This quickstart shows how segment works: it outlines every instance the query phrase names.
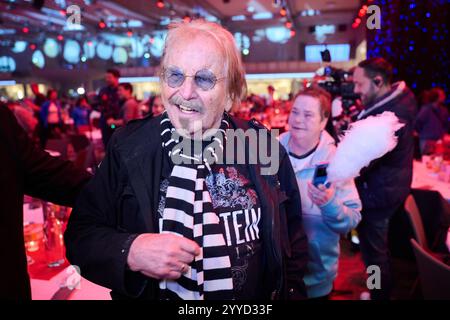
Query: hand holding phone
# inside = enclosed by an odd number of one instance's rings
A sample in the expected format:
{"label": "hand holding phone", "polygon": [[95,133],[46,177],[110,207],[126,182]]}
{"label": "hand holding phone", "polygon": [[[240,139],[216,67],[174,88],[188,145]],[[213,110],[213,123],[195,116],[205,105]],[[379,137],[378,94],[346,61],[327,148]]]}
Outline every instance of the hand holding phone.
{"label": "hand holding phone", "polygon": [[331,184],[329,188],[327,188],[323,185],[319,185],[319,187],[315,187],[311,182],[308,182],[308,196],[314,204],[320,207],[325,205],[331,200],[332,200],[335,194],[335,189],[333,185],[332,186]]}
{"label": "hand holding phone", "polygon": [[312,181],[312,184],[316,187],[317,187],[321,184],[325,185],[328,189],[329,183],[326,183],[327,179],[327,171],[326,171],[328,164],[320,164],[316,166],[314,174]]}

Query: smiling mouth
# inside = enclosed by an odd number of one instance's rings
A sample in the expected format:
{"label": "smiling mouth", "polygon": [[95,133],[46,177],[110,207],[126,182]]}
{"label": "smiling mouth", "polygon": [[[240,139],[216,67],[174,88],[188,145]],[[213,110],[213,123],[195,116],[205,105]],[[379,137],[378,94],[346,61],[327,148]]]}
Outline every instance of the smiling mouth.
{"label": "smiling mouth", "polygon": [[175,104],[176,107],[183,113],[187,114],[191,114],[198,113],[198,111],[194,109],[181,105]]}

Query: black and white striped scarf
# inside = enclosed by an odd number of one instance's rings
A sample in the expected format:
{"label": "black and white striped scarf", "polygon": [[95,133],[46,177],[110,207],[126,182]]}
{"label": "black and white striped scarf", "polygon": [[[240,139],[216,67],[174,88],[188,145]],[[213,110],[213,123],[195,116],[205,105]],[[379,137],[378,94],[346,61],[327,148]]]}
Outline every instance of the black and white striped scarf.
{"label": "black and white striped scarf", "polygon": [[208,147],[199,155],[194,155],[186,150],[181,150],[179,144],[182,140],[181,136],[177,134],[165,112],[161,122],[161,135],[164,149],[170,157],[180,157],[189,161],[189,163],[174,165],[170,176],[166,196],[165,205],[159,227],[160,233],[173,233],[195,241],[201,248],[200,253],[188,267],[187,271],[178,280],[162,280],[159,284],[162,298],[178,297],[182,299],[189,300],[233,299],[233,285],[230,259],[219,217],[214,211],[210,194],[206,186],[205,179],[211,169],[211,165],[223,155],[225,131],[229,126],[228,117],[225,112],[219,130],[210,139]]}

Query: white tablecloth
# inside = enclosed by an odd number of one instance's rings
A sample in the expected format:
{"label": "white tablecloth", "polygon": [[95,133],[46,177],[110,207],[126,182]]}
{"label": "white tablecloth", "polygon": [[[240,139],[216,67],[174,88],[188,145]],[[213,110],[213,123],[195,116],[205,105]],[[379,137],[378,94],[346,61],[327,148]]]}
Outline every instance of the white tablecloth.
{"label": "white tablecloth", "polygon": [[100,140],[102,139],[101,130],[99,129],[94,129],[96,130],[88,131],[84,132],[84,133],[89,139],[96,140]]}
{"label": "white tablecloth", "polygon": [[[50,300],[54,294],[54,293],[58,291],[61,285],[69,275],[65,269],[49,280],[45,280],[31,279],[32,300]],[[110,290],[104,287],[95,284],[83,278],[82,277],[79,289],[75,288],[69,297],[69,300],[111,300],[110,293],[109,295]],[[35,209],[30,209],[29,204],[27,203],[23,205],[24,219],[24,223],[38,223],[42,224],[44,221],[42,207],[39,207]]]}
{"label": "white tablecloth", "polygon": [[[65,269],[51,279],[49,280],[43,280],[31,279],[31,283],[32,297],[33,300],[50,300],[55,293],[59,290],[61,284],[63,284],[68,276],[68,274]],[[74,288],[68,300],[111,300],[110,293],[109,295],[110,290],[101,286],[95,284],[83,278],[82,278],[78,288]]]}
{"label": "white tablecloth", "polygon": [[450,183],[443,182],[438,180],[438,174],[434,173],[430,170],[426,168],[426,166],[422,162],[414,161],[413,166],[413,175],[412,188],[419,189],[425,189],[432,190],[440,192],[443,197],[449,201],[450,201]]}

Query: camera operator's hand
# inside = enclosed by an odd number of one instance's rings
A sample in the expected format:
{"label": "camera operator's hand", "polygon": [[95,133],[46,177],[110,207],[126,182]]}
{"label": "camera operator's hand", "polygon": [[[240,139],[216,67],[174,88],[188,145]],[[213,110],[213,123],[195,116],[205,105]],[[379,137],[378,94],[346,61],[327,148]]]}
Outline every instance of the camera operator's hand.
{"label": "camera operator's hand", "polygon": [[327,188],[322,184],[321,184],[317,187],[316,187],[310,182],[308,182],[308,195],[314,204],[318,206],[323,206],[333,199],[335,192],[335,188],[332,184]]}

